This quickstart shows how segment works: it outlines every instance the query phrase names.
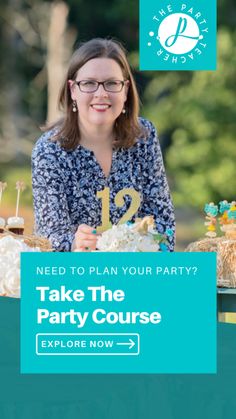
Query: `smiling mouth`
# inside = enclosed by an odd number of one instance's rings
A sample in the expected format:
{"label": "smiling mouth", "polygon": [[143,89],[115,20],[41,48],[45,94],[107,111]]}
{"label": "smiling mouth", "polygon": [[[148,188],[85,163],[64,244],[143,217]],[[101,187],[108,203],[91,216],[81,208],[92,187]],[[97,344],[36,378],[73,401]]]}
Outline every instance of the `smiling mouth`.
{"label": "smiling mouth", "polygon": [[104,104],[93,104],[95,105],[91,105],[92,108],[96,110],[105,110],[110,108],[111,106],[112,105]]}

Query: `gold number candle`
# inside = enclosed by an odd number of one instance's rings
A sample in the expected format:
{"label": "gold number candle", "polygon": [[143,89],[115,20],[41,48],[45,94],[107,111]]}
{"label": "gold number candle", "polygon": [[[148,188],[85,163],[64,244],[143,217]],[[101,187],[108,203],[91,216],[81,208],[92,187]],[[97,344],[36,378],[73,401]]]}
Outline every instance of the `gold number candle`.
{"label": "gold number candle", "polygon": [[97,191],[97,198],[102,200],[102,206],[101,221],[101,225],[96,227],[97,232],[101,232],[105,231],[110,228],[111,228],[112,225],[110,221],[110,189],[108,186],[101,191]]}
{"label": "gold number candle", "polygon": [[[124,199],[125,195],[129,195],[131,198],[131,202],[129,208],[121,218],[118,224],[123,224],[127,222],[135,215],[139,208],[141,202],[140,195],[137,191],[132,188],[124,188],[117,193],[115,197],[115,204],[117,207],[121,207],[125,205],[125,201]],[[110,190],[108,186],[101,191],[97,191],[96,197],[102,200],[102,202],[101,225],[96,228],[97,231],[100,232],[106,231],[107,229],[111,228],[112,224],[110,220]]]}
{"label": "gold number candle", "polygon": [[121,190],[120,190],[115,197],[115,203],[117,207],[122,207],[125,203],[124,197],[125,195],[129,195],[131,197],[131,201],[130,205],[128,209],[125,213],[120,220],[118,224],[123,224],[129,221],[135,214],[138,210],[140,206],[141,199],[140,198],[140,194],[135,190],[131,188],[125,188]]}

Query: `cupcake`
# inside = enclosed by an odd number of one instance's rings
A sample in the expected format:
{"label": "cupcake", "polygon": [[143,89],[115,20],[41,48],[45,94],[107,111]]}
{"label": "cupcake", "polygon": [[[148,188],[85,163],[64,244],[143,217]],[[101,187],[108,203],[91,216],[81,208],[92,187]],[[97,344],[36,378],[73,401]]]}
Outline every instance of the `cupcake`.
{"label": "cupcake", "polygon": [[12,232],[19,235],[23,235],[24,229],[24,219],[21,217],[9,217],[7,221],[7,229]]}
{"label": "cupcake", "polygon": [[4,232],[5,223],[5,219],[1,217],[0,218],[0,234]]}

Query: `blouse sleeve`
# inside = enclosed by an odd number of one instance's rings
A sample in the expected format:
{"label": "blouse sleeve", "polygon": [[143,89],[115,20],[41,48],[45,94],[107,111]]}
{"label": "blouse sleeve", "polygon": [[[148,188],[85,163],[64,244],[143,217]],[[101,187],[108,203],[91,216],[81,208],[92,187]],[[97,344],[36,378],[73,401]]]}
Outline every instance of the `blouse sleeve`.
{"label": "blouse sleeve", "polygon": [[38,141],[32,153],[32,180],[33,196],[35,216],[35,234],[43,236],[49,239],[55,251],[70,251],[74,235],[72,231],[65,190],[65,182],[63,176],[63,169],[59,162],[59,158],[56,152],[56,147],[55,143],[51,143],[41,140],[43,137]]}
{"label": "blouse sleeve", "polygon": [[149,135],[145,143],[146,155],[145,154],[146,175],[143,182],[143,202],[139,211],[139,216],[154,215],[157,230],[161,233],[166,233],[168,238],[169,248],[168,250],[173,251],[175,243],[175,220],[173,204],[171,198],[167,180],[160,146],[155,127],[149,122]]}

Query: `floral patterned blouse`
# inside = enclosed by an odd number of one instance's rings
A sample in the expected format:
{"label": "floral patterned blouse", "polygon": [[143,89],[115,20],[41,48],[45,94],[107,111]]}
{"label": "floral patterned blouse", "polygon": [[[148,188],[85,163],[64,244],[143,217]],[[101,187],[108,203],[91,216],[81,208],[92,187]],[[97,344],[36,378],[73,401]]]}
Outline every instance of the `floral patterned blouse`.
{"label": "floral patterned blouse", "polygon": [[[164,233],[167,229],[175,230],[174,213],[163,163],[161,151],[155,128],[152,123],[140,117],[140,123],[145,126],[149,133],[147,139],[137,139],[135,145],[128,149],[121,148],[113,152],[111,169],[107,179],[93,152],[80,145],[73,151],[67,151],[61,147],[59,142],[51,141],[52,134],[56,131],[48,131],[39,138],[33,150],[32,157],[32,179],[35,215],[35,233],[50,240],[55,251],[70,251],[74,235],[79,225],[83,223],[95,228],[101,224],[101,212],[102,200],[96,196],[97,192],[109,186],[110,194],[110,220],[112,224],[117,224],[129,207],[131,199],[129,195],[124,195],[124,204],[121,208],[115,205],[114,198],[119,191],[124,188],[132,188],[139,192],[141,199],[141,203],[138,210],[130,221],[134,221],[138,217],[143,217],[147,215],[154,215],[157,229],[160,233]],[[174,235],[168,237],[170,251],[174,250]]]}

